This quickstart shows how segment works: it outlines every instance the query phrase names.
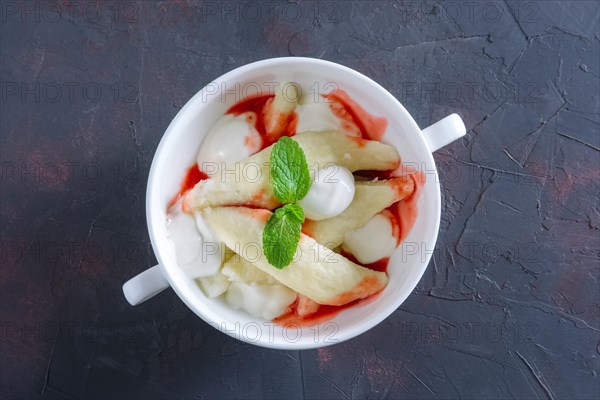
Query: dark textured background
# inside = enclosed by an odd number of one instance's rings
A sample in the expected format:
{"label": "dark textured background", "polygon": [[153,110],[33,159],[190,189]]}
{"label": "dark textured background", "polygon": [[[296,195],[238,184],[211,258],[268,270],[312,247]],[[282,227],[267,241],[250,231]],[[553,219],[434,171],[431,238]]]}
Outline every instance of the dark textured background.
{"label": "dark textured background", "polygon": [[[3,1],[1,5],[1,191],[1,396],[7,398],[284,398],[587,398],[600,397],[599,234],[600,134],[599,130],[600,16],[598,2],[509,2],[417,2],[367,1],[275,3],[159,1],[125,2],[39,2]],[[397,97],[423,128],[451,112],[460,113],[468,128],[467,137],[435,154],[442,178],[443,212],[439,241],[426,274],[408,300],[386,321],[356,339],[324,349],[298,352],[273,351],[241,343],[210,328],[183,305],[170,289],[135,309],[127,305],[121,291],[122,282],[155,263],[146,229],[144,197],[148,168],[163,132],[183,104],[204,85],[229,70],[255,60],[288,55],[317,57],[345,64],[375,79]]]}

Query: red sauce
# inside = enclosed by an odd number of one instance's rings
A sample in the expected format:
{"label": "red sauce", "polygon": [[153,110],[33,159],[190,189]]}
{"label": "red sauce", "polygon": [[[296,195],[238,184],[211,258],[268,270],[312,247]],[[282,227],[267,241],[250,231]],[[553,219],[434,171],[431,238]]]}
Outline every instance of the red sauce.
{"label": "red sauce", "polygon": [[264,206],[251,203],[247,202],[247,203],[240,202],[242,203],[235,203],[219,206],[220,207],[242,207],[250,209],[270,211],[270,207],[264,207]]}
{"label": "red sauce", "polygon": [[196,184],[202,180],[205,180],[209,178],[207,174],[200,170],[197,163],[196,163],[188,169],[185,177],[182,183],[179,191],[171,200],[168,205],[168,209],[169,208],[176,203],[178,199],[182,197],[186,192],[193,188]]}
{"label": "red sauce", "polygon": [[257,219],[265,223],[271,214],[271,212],[270,211],[262,208],[255,208],[243,207],[239,209],[240,213],[251,217],[252,218]]}
{"label": "red sauce", "polygon": [[[236,116],[243,114],[246,115],[247,122],[255,127],[261,139],[260,147],[258,145],[258,151],[262,150],[276,142],[282,136],[294,136],[297,123],[297,114],[294,112],[287,122],[281,122],[287,125],[279,136],[268,135],[266,127],[264,114],[265,110],[273,100],[274,96],[272,93],[268,95],[260,95],[246,98],[238,102],[228,109],[226,113]],[[254,151],[257,147],[255,143],[245,143]]]}
{"label": "red sauce", "polygon": [[354,142],[359,146],[357,147],[365,147],[368,142],[367,140],[362,138],[363,137],[352,136],[348,136],[348,140],[349,139]]}
{"label": "red sauce", "polygon": [[347,251],[342,248],[339,253],[348,259],[353,262],[364,267],[375,271],[388,273],[387,272],[389,262],[389,258],[386,257],[374,262],[375,263],[364,264],[360,263],[354,255]]}
{"label": "red sauce", "polygon": [[296,129],[298,121],[298,116],[296,112],[294,112],[288,122],[287,127],[288,135],[293,137],[296,133]]}
{"label": "red sauce", "polygon": [[227,110],[226,114],[231,114],[235,116],[245,113],[250,112],[254,113],[254,116],[249,116],[249,122],[253,124],[262,138],[266,135],[263,113],[263,109],[265,105],[275,95],[261,95],[243,99],[235,104]]}
{"label": "red sauce", "polygon": [[398,244],[405,240],[412,229],[417,218],[418,212],[417,202],[425,182],[425,175],[421,172],[410,175],[415,184],[415,188],[412,194],[404,199],[394,204],[387,209],[392,213],[396,220],[400,229],[400,232],[398,238]]}
{"label": "red sauce", "polygon": [[401,226],[398,220],[392,212],[387,209],[386,209],[381,212],[381,214],[388,218],[392,226],[392,235],[396,238],[397,246],[401,243],[400,236],[401,238]]}
{"label": "red sauce", "polygon": [[328,94],[323,95],[324,98],[330,101],[330,108],[334,114],[342,120],[342,127],[351,132],[356,132],[352,125],[357,126],[358,132],[363,139],[374,140],[381,140],[387,128],[387,120],[382,117],[377,117],[367,112],[345,91],[340,89]]}
{"label": "red sauce", "polygon": [[394,177],[393,172],[394,174],[394,170],[379,171],[371,170],[365,170],[361,171],[355,171],[353,174],[356,176],[363,177],[369,180],[377,179],[382,180],[388,180],[393,178]]}
{"label": "red sauce", "polygon": [[381,292],[378,292],[366,298],[353,301],[340,306],[334,306],[322,305],[313,313],[309,315],[301,317],[296,311],[298,304],[298,299],[290,306],[287,312],[276,318],[272,321],[286,328],[297,328],[308,327],[323,323],[332,319],[342,311],[352,307],[367,304],[371,302],[377,298]]}
{"label": "red sauce", "polygon": [[314,232],[314,228],[313,225],[314,221],[312,220],[306,219],[302,225],[301,232],[306,235],[310,237],[313,237]]}

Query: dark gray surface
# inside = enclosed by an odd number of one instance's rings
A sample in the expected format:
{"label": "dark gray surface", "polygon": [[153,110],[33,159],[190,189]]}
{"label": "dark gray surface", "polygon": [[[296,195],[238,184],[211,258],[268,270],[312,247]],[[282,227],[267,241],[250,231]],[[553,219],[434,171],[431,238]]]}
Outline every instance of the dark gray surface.
{"label": "dark gray surface", "polygon": [[[600,15],[598,2],[366,2],[299,2],[296,6],[270,2],[83,2],[76,3],[3,1],[1,18],[2,132],[1,236],[1,396],[7,398],[458,398],[599,398],[599,235],[599,132]],[[148,168],[162,134],[181,106],[204,85],[229,70],[255,60],[288,55],[317,57],[345,64],[373,78],[398,97],[422,128],[455,111],[462,116],[469,130],[467,137],[435,154],[442,178],[443,212],[439,241],[425,276],[408,300],[386,321],[357,339],[315,351],[290,352],[267,350],[238,342],[214,330],[190,312],[170,289],[137,308],[128,307],[121,293],[121,283],[155,263],[146,230],[144,196]]]}

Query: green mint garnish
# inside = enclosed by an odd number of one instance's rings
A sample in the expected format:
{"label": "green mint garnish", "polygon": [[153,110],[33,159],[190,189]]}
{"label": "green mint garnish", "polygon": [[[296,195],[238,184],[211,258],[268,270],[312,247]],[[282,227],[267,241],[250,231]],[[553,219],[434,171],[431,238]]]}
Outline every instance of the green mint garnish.
{"label": "green mint garnish", "polygon": [[281,269],[290,264],[295,254],[300,238],[301,226],[304,221],[304,213],[301,207],[295,204],[287,204],[282,207],[277,209],[271,214],[266,223],[263,233],[263,249],[268,262],[276,268]]}
{"label": "green mint garnish", "polygon": [[297,142],[285,136],[280,138],[273,148],[270,157],[270,172],[275,196],[282,204],[293,203],[305,197],[311,185],[311,180],[308,165],[303,151]]}
{"label": "green mint garnish", "polygon": [[295,202],[305,197],[312,183],[308,166],[304,152],[297,142],[288,137],[283,136],[276,142],[271,152],[270,161],[270,172],[275,196],[284,206],[275,210],[266,223],[263,235],[263,251],[269,263],[280,270],[290,264],[295,254],[300,238],[302,224],[305,220],[304,211]]}

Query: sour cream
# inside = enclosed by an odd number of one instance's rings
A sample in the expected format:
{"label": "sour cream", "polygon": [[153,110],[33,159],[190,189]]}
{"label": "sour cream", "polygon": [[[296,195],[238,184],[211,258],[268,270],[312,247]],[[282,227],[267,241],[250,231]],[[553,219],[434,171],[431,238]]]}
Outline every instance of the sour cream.
{"label": "sour cream", "polygon": [[197,158],[197,162],[200,169],[208,175],[212,176],[218,173],[227,164],[231,164],[242,160],[259,151],[262,140],[258,132],[252,125],[247,122],[247,117],[243,114],[237,116],[229,115],[225,115],[218,120],[210,129],[201,145]]}
{"label": "sour cream", "polygon": [[170,217],[167,227],[168,235],[175,253],[178,265],[183,270],[192,278],[204,277],[216,274],[219,270],[222,260],[222,251],[221,247],[210,230],[206,225],[199,213],[192,215],[181,212],[180,204],[176,204],[169,215]]}
{"label": "sour cream", "polygon": [[392,222],[386,215],[379,213],[370,219],[362,228],[348,233],[342,245],[343,249],[355,256],[358,261],[364,264],[373,263],[383,258],[390,257],[394,252],[397,246],[397,239],[394,235]]}
{"label": "sour cream", "polygon": [[225,299],[230,306],[236,309],[242,309],[254,316],[270,320],[284,313],[289,305],[295,301],[297,293],[283,285],[278,284],[272,285],[263,285],[238,281],[233,281],[225,295]]}
{"label": "sour cream", "polygon": [[313,220],[321,220],[334,217],[342,213],[351,203],[354,197],[355,189],[354,177],[350,171],[344,167],[337,165],[332,165],[317,171],[314,175],[313,182],[307,194],[303,199],[299,201],[299,205],[303,208],[306,218]]}

